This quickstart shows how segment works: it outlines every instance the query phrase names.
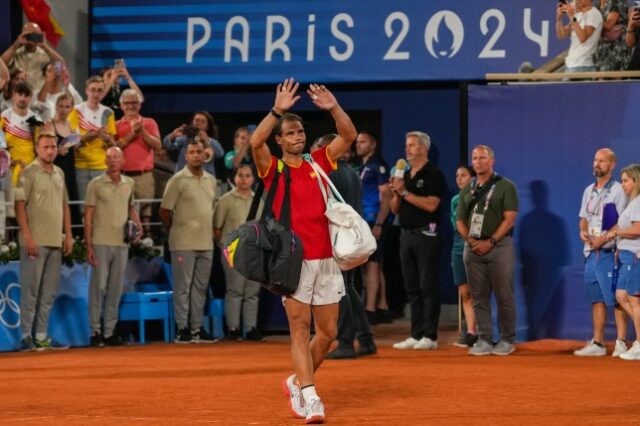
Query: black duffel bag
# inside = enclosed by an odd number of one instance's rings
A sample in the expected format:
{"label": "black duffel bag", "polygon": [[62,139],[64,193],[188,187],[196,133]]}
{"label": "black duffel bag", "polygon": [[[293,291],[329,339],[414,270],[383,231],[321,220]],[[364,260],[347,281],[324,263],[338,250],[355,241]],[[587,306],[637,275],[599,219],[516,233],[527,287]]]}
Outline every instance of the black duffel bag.
{"label": "black duffel bag", "polygon": [[[228,234],[223,244],[223,253],[229,265],[245,278],[258,282],[268,290],[278,295],[290,295],[296,291],[299,283],[303,258],[303,249],[301,240],[291,228],[290,195],[290,176],[288,168],[278,159],[278,168],[264,204],[264,208],[260,219],[254,221],[264,188],[263,181],[259,183],[247,218],[247,222]],[[285,184],[283,200],[279,222],[275,219],[273,211],[273,201],[282,170],[284,176]]]}

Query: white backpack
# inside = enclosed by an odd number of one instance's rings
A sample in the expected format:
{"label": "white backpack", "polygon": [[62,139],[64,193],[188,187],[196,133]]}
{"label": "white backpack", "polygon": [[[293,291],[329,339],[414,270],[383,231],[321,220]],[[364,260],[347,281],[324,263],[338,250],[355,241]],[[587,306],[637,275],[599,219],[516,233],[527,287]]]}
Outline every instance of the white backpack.
{"label": "white backpack", "polygon": [[[377,244],[368,224],[350,205],[346,203],[337,189],[322,169],[310,156],[306,156],[307,160],[315,171],[319,186],[326,204],[325,216],[329,219],[329,231],[333,252],[333,256],[339,265],[340,269],[344,271],[352,269],[367,262],[368,258],[377,249]],[[328,192],[323,184],[322,179],[326,181],[330,189]]]}

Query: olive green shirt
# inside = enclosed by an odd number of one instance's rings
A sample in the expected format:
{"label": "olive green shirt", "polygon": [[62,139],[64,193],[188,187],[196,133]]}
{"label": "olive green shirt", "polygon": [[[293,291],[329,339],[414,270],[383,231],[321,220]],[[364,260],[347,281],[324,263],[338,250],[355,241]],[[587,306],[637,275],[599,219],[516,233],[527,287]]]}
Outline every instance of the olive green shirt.
{"label": "olive green shirt", "polygon": [[486,212],[484,210],[487,193],[476,205],[472,210],[468,208],[471,201],[471,190],[472,184],[468,185],[460,191],[460,199],[457,207],[456,220],[462,220],[469,227],[471,219],[474,210],[481,214],[484,212],[484,219],[482,224],[481,237],[483,239],[489,238],[495,231],[504,219],[503,213],[506,211],[518,211],[519,205],[516,187],[513,182],[503,177],[497,181]]}
{"label": "olive green shirt", "polygon": [[[43,168],[38,159],[32,162],[22,171],[15,194],[15,201],[24,201],[28,225],[33,239],[37,246],[62,248],[63,236],[64,203],[68,201],[64,173],[58,166],[53,165],[53,172],[48,172]],[[20,232],[21,242],[23,241],[23,236]]]}
{"label": "olive green shirt", "polygon": [[186,166],[174,175],[167,183],[161,204],[162,208],[173,212],[171,228],[169,234],[169,246],[171,251],[185,250],[190,251],[213,250],[213,212],[215,203],[216,181],[212,175],[206,172],[200,177],[194,176]]}
{"label": "olive green shirt", "polygon": [[119,183],[114,182],[106,173],[91,180],[87,187],[85,205],[94,207],[92,235],[92,243],[97,245],[118,246],[126,246],[124,239],[124,227],[128,219],[130,207],[134,205],[134,180],[130,177],[121,175]]}
{"label": "olive green shirt", "polygon": [[[215,208],[213,227],[221,229],[221,239],[223,242],[228,233],[236,229],[245,222],[253,200],[253,194],[246,198],[242,196],[235,189],[221,196]],[[259,217],[263,204],[261,200],[256,217]]]}

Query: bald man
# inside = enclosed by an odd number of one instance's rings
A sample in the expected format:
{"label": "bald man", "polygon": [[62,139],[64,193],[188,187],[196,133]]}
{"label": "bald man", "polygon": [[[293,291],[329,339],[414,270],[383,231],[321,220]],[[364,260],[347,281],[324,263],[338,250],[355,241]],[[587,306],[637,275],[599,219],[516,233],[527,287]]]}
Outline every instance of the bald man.
{"label": "bald man", "polygon": [[51,61],[57,61],[64,62],[64,58],[44,42],[44,35],[39,25],[32,23],[28,23],[23,26],[21,33],[12,45],[2,54],[1,59],[8,65],[11,70],[18,69],[24,71],[27,75],[27,80],[35,92],[38,92],[44,83],[44,77],[42,71],[43,66]]}
{"label": "bald man", "polygon": [[[121,173],[124,163],[124,152],[118,147],[110,147],[106,152],[106,172],[90,181],[87,187],[84,217],[84,224],[87,252],[87,260],[92,267],[89,294],[89,315],[91,330],[90,347],[121,345],[120,339],[114,332],[118,317],[118,310],[123,288],[124,277],[128,258],[128,243],[124,239],[123,229],[129,218],[138,225],[138,239],[141,233],[140,219],[134,205],[134,181],[131,177],[125,176]],[[104,307],[103,327],[101,327],[101,312]]]}
{"label": "bald man", "polygon": [[594,329],[593,336],[586,346],[574,352],[575,356],[605,356],[607,352],[604,343],[604,333],[608,306],[615,306],[615,319],[617,331],[617,338],[612,356],[617,358],[628,350],[625,343],[627,317],[621,307],[615,303],[615,296],[612,290],[612,281],[614,262],[614,242],[605,242],[604,232],[617,222],[617,218],[628,202],[620,183],[613,179],[612,174],[616,164],[616,155],[611,149],[603,148],[595,153],[593,165],[594,182],[585,189],[579,214],[580,239],[584,242],[585,270],[585,296],[592,306],[593,325]]}

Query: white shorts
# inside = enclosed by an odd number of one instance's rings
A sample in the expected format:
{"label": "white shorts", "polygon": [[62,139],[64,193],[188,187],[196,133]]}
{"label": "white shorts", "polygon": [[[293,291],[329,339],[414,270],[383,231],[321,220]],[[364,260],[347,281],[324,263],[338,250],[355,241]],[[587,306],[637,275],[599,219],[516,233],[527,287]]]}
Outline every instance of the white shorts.
{"label": "white shorts", "polygon": [[[336,261],[332,258],[324,258],[326,259],[303,260],[301,274],[298,288],[294,294],[287,296],[303,303],[313,305],[325,305],[338,303],[345,294],[345,287],[342,273]],[[283,302],[287,298],[283,296]]]}

